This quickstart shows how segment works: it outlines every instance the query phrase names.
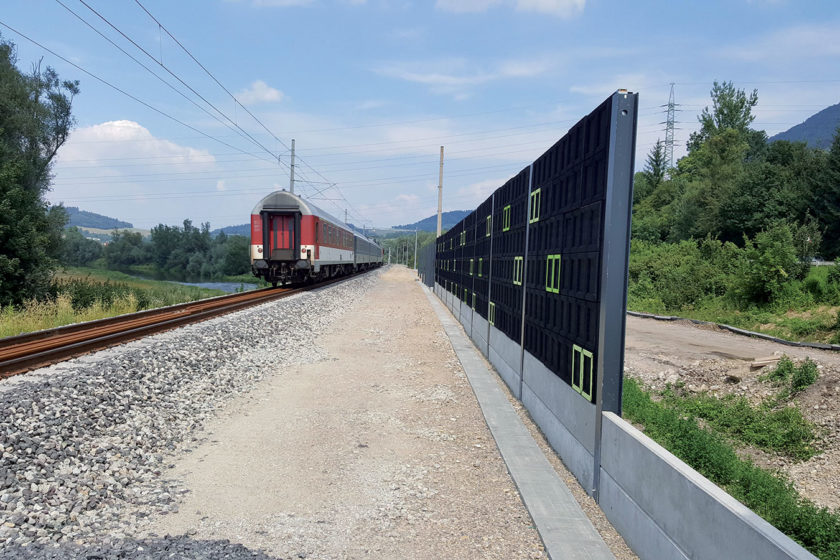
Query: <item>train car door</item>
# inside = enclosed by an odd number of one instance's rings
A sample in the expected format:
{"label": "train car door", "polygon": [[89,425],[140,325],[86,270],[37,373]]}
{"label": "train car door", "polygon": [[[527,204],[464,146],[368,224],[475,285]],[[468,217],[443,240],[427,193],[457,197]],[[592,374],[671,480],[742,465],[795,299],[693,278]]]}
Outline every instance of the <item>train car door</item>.
{"label": "train car door", "polygon": [[268,223],[265,234],[268,238],[268,244],[270,258],[274,261],[288,261],[297,259],[297,253],[299,245],[299,220],[297,214],[285,213],[270,213],[266,216]]}

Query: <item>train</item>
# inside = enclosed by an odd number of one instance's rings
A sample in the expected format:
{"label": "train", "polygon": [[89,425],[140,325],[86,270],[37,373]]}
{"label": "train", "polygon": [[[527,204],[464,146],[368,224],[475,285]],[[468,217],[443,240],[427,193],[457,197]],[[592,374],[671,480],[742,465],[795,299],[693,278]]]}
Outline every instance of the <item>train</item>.
{"label": "train", "polygon": [[270,193],[258,202],[251,213],[251,239],[250,252],[252,273],[275,286],[280,285],[313,282],[374,268],[383,265],[383,249],[376,242],[357,232],[323,210],[292,192],[281,190]]}

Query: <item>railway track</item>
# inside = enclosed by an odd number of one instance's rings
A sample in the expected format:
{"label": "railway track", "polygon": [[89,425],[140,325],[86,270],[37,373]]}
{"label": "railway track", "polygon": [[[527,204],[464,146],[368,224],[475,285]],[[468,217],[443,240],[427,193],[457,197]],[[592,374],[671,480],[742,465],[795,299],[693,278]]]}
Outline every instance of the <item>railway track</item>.
{"label": "railway track", "polygon": [[81,323],[0,339],[0,379],[8,377],[94,351],[195,322],[204,320],[247,307],[290,296],[294,294],[345,280],[341,278],[297,288],[269,288],[219,297]]}

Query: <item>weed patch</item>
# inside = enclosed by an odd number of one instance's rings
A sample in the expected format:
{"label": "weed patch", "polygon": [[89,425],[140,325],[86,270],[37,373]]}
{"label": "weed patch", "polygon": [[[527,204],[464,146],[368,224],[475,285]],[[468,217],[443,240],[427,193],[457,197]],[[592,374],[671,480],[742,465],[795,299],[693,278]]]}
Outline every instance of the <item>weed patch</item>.
{"label": "weed patch", "polygon": [[780,474],[775,474],[756,466],[749,460],[738,457],[731,445],[721,435],[701,428],[694,417],[685,415],[682,411],[667,406],[662,402],[656,402],[633,378],[625,378],[623,397],[624,418],[643,426],[646,434],[786,534],[823,560],[840,560],[840,516],[799,496],[789,481]]}
{"label": "weed patch", "polygon": [[799,460],[807,460],[816,453],[813,444],[816,436],[814,426],[805,419],[798,408],[789,406],[773,409],[768,405],[753,406],[745,397],[730,395],[720,398],[711,395],[681,396],[669,389],[663,395],[663,403],[685,414],[705,420],[714,430],[747,444],[754,445],[765,450],[780,453]]}
{"label": "weed patch", "polygon": [[776,397],[776,401],[780,401],[790,397],[790,396],[802,391],[815,382],[819,374],[816,363],[808,358],[797,366],[790,358],[785,355],[780,360],[775,369],[760,378],[761,380],[768,381],[778,386],[784,386],[783,391]]}

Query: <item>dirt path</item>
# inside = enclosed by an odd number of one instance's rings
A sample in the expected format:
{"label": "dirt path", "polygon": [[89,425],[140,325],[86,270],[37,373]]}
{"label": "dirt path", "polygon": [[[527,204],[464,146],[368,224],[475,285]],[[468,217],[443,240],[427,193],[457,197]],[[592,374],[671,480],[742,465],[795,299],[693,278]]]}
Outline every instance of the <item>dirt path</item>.
{"label": "dirt path", "polygon": [[794,399],[807,418],[819,426],[822,431],[818,447],[822,452],[806,462],[798,462],[750,449],[750,455],[761,465],[784,472],[791,478],[800,493],[822,506],[840,509],[840,353],[795,347],[742,336],[712,328],[695,325],[689,322],[667,322],[628,316],[627,323],[625,367],[626,373],[642,380],[649,388],[662,389],[668,383],[683,382],[690,391],[708,391],[716,395],[733,394],[742,395],[757,403],[774,392],[774,388],[758,379],[765,370],[750,368],[750,363],[756,359],[786,354],[796,360],[812,359],[819,365],[820,376],[816,383]]}
{"label": "dirt path", "polygon": [[188,533],[196,538],[225,538],[282,558],[545,558],[543,547],[493,442],[471,390],[440,326],[410,271],[393,267],[361,302],[344,316],[343,326],[321,341],[329,356],[328,360],[284,371],[251,393],[251,398],[238,399],[208,428],[210,440],[178,462],[173,472],[190,490],[177,512],[157,517],[149,531],[160,535]]}

